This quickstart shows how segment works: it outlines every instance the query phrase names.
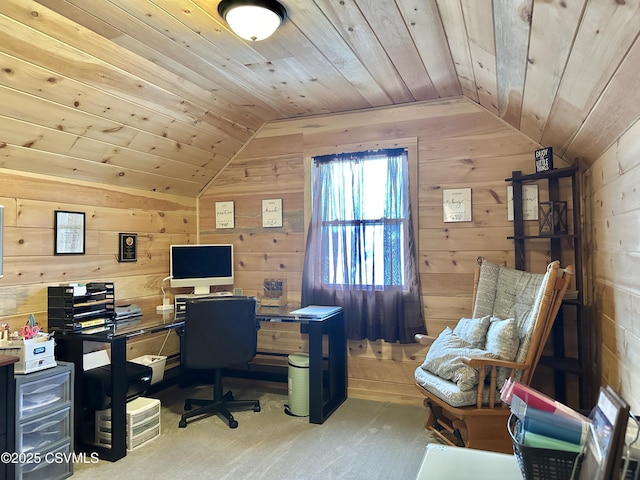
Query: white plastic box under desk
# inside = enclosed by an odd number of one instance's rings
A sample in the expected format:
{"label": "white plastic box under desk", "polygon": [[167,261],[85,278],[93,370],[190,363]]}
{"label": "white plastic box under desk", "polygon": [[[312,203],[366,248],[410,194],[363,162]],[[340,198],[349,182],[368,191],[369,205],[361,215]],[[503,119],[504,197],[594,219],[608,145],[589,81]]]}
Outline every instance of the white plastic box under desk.
{"label": "white plastic box under desk", "polygon": [[[127,450],[131,451],[143,445],[149,441],[159,436],[161,432],[161,423],[160,419],[161,411],[161,407],[160,400],[142,397],[139,397],[127,403],[126,424],[127,442]],[[107,446],[111,445],[111,409],[96,411],[95,418],[95,440],[97,444]]]}

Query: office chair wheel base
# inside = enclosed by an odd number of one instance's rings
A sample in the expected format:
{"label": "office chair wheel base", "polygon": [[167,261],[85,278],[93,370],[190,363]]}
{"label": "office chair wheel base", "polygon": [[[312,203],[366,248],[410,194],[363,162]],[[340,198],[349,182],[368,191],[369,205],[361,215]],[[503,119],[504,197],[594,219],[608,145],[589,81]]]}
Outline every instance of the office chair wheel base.
{"label": "office chair wheel base", "polygon": [[187,411],[188,411],[192,409],[192,404],[190,403],[185,402],[184,406],[184,410]]}
{"label": "office chair wheel base", "polygon": [[229,419],[229,428],[231,428],[233,429],[238,427],[238,423],[235,419],[231,419],[230,421]]}
{"label": "office chair wheel base", "polygon": [[182,419],[179,422],[179,428],[186,428],[187,424],[186,420]]}
{"label": "office chair wheel base", "polygon": [[261,409],[260,405],[257,405],[253,407],[253,412],[260,412],[261,410]]}

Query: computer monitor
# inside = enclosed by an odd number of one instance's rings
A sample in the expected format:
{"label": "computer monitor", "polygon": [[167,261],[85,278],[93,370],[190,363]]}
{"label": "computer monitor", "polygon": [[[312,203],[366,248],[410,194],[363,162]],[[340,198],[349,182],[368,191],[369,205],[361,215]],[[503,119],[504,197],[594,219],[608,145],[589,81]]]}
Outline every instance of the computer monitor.
{"label": "computer monitor", "polygon": [[170,287],[193,287],[195,294],[209,294],[211,286],[232,285],[234,281],[233,254],[233,244],[202,244],[198,245],[170,245]]}

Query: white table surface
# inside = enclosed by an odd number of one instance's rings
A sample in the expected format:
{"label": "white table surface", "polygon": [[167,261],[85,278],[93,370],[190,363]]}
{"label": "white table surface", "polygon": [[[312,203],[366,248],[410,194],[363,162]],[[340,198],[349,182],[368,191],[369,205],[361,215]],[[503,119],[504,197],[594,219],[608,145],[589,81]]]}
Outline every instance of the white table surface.
{"label": "white table surface", "polygon": [[515,455],[511,454],[498,453],[459,447],[454,447],[437,444],[427,444],[422,463],[415,480],[523,480]]}

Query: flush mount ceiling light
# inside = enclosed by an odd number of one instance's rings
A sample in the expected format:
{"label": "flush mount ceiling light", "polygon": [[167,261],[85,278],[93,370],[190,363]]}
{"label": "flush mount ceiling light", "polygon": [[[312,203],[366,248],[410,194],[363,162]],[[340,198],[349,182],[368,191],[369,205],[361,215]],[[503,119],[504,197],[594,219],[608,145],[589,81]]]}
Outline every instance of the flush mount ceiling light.
{"label": "flush mount ceiling light", "polygon": [[218,12],[236,34],[242,38],[253,41],[257,41],[265,39],[272,35],[286,18],[287,14],[286,10],[277,0],[222,0],[218,6]]}

